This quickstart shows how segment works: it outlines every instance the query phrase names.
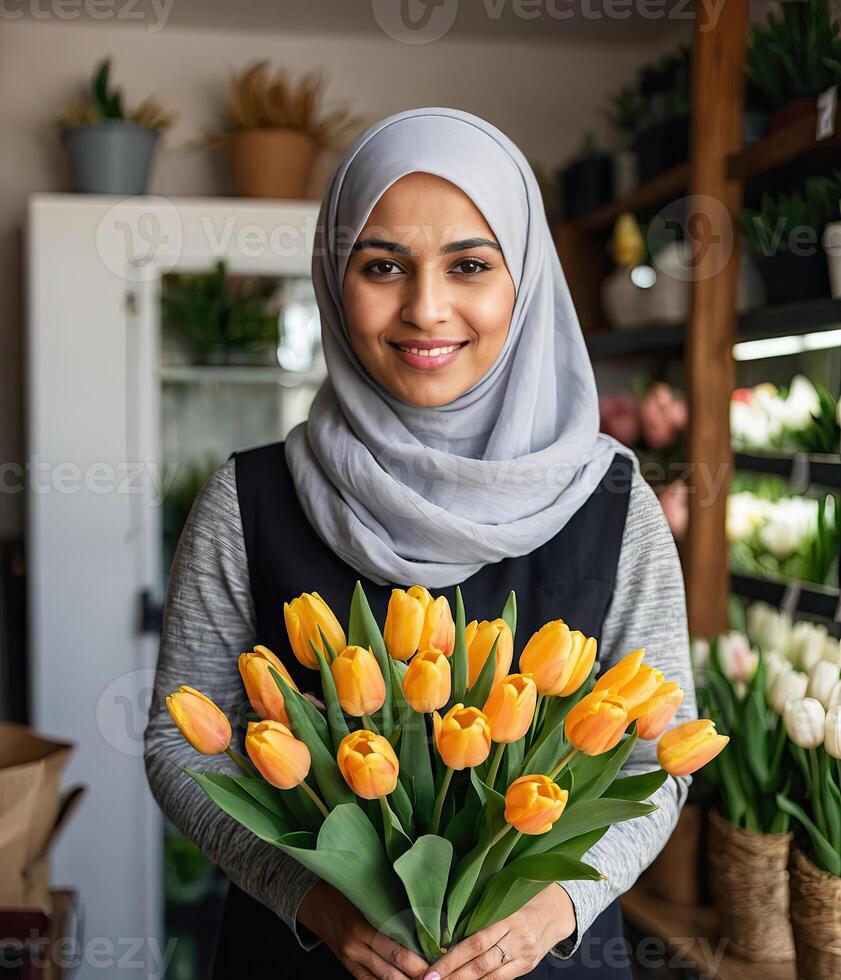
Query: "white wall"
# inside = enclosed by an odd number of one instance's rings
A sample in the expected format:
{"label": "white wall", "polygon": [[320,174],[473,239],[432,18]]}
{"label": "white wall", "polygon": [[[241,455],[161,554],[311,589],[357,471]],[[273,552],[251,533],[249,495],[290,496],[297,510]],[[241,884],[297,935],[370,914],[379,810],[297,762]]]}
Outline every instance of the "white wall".
{"label": "white wall", "polygon": [[[4,122],[0,149],[0,296],[4,297],[0,322],[0,525],[0,536],[18,534],[22,526],[22,493],[3,492],[17,480],[5,464],[23,461],[21,386],[22,333],[20,235],[28,195],[34,191],[71,190],[53,120],[71,96],[84,86],[96,61],[109,53],[115,60],[115,79],[130,103],[153,93],[180,115],[160,151],[149,192],[160,195],[215,195],[228,191],[222,151],[185,148],[185,143],[219,122],[229,75],[255,59],[268,58],[295,73],[323,65],[330,74],[328,102],[347,100],[371,122],[408,107],[424,105],[454,106],[484,116],[507,133],[534,163],[555,167],[576,147],[584,127],[606,132],[602,110],[607,94],[624,82],[638,64],[692,33],[690,21],[675,23],[672,35],[652,27],[651,43],[596,43],[578,38],[560,43],[454,38],[421,45],[403,45],[383,35],[233,33],[168,26],[156,33],[140,27],[9,18],[0,22],[0,118]],[[335,158],[324,158],[313,178],[311,194],[318,197]]]}

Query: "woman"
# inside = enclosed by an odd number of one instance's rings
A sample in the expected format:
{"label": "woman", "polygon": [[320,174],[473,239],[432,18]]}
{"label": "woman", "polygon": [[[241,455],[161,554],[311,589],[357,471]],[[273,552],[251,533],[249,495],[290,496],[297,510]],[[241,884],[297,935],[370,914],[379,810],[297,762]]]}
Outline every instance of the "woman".
{"label": "woman", "polygon": [[[392,588],[420,584],[454,602],[455,584],[461,585],[469,618],[495,618],[512,587],[519,601],[518,647],[547,620],[561,618],[598,640],[602,671],[636,647],[688,692],[677,721],[695,717],[682,577],[673,538],[631,451],[598,431],[597,392],[582,335],[548,227],[536,178],[521,152],[495,126],[454,108],[424,108],[391,115],[362,135],[332,176],[319,216],[312,267],[329,377],[317,394],[309,418],[282,442],[238,454],[213,474],[192,508],[172,568],[145,759],[150,783],[162,808],[232,879],[214,963],[216,979],[259,975],[407,979],[548,977],[560,965],[569,977],[631,978],[617,898],[660,851],[675,823],[691,780],[670,778],[654,797],[660,808],[644,818],[613,827],[585,857],[608,877],[605,881],[551,884],[519,912],[457,945],[432,965],[378,934],[339,892],[220,812],[180,770],[195,760],[162,707],[162,698],[186,679],[230,712],[244,705],[235,656],[261,642],[283,655],[300,689],[318,695],[317,676],[290,657],[281,614],[283,601],[316,589],[343,616],[359,578],[381,624]],[[653,743],[639,742],[625,768],[637,773],[657,768]]]}

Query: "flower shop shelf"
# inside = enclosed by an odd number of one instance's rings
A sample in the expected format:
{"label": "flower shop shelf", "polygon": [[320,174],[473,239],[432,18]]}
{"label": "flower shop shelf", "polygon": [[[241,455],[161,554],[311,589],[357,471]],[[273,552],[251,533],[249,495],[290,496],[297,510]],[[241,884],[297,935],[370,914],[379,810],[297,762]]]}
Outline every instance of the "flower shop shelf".
{"label": "flower shop shelf", "polygon": [[794,475],[798,480],[831,488],[841,488],[841,454],[817,454],[801,453],[796,455],[773,452],[769,450],[755,453],[741,452],[734,452],[734,465],[737,470],[747,471],[780,476],[788,480]]}
{"label": "flower shop shelf", "polygon": [[638,186],[631,191],[574,219],[572,223],[578,231],[590,232],[609,230],[619,215],[625,212],[633,213],[650,211],[666,205],[686,190],[689,178],[689,162],[679,165]]}
{"label": "flower shop shelf", "polygon": [[592,358],[600,358],[623,357],[633,355],[645,355],[656,352],[678,352],[683,348],[685,329],[684,323],[675,325],[664,325],[625,330],[603,330],[584,334],[585,343]]}
{"label": "flower shop shelf", "polygon": [[731,593],[746,598],[765,602],[779,608],[785,596],[787,605],[789,598],[796,599],[796,606],[793,611],[829,620],[835,621],[838,614],[841,594],[837,588],[804,582],[799,583],[799,590],[795,582],[776,578],[755,576],[730,572]]}
{"label": "flower shop shelf", "polygon": [[271,366],[224,366],[181,365],[177,366],[161,366],[157,372],[162,383],[177,384],[240,384],[279,385],[285,387],[293,387],[308,383],[320,383],[324,378],[324,371],[294,372]]}
{"label": "flower shop shelf", "polygon": [[663,941],[672,955],[674,965],[692,969],[702,976],[719,980],[796,980],[795,963],[762,963],[746,961],[727,954],[726,947],[721,952],[721,944],[727,942],[718,936],[718,915],[712,907],[682,906],[652,897],[639,885],[624,895],[620,901],[626,918],[642,931]]}

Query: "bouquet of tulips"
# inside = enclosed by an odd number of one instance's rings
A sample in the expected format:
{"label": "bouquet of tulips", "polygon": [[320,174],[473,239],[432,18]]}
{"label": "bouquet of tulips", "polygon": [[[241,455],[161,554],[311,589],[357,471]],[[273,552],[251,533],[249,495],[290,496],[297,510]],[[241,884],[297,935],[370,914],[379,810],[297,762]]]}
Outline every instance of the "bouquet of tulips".
{"label": "bouquet of tulips", "polygon": [[[166,699],[177,727],[201,754],[229,753],[243,774],[185,770],[226,813],[339,889],[378,930],[432,961],[449,945],[516,911],[552,882],[604,877],[580,859],[613,823],[646,815],[657,807],[646,801],[668,777],[690,774],[718,754],[728,741],[705,719],[666,730],[684,697],[679,687],[643,661],[644,650],[635,650],[593,682],[597,642],[559,620],[549,621],[528,640],[519,657],[519,673],[509,674],[515,647],[517,598],[511,592],[499,619],[466,623],[461,591],[457,588],[455,620],[445,597],[433,598],[423,586],[393,590],[382,631],[357,581],[346,630],[318,593],[304,594],[283,606],[292,652],[302,665],[320,673],[322,702],[302,694],[278,657],[264,646],[242,654],[238,664],[256,720],[249,722],[244,744],[250,762],[231,748],[231,723],[213,702],[186,685]],[[619,773],[638,739],[658,739],[659,770],[623,778]]]}

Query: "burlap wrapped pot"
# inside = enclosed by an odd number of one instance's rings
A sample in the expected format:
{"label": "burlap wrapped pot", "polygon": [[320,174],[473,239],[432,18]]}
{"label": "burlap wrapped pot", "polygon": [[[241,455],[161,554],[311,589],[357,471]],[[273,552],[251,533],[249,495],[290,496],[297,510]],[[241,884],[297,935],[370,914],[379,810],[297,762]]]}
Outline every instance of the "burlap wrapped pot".
{"label": "burlap wrapped pot", "polygon": [[797,954],[797,980],[837,980],[841,975],[841,879],[817,867],[797,846],[791,848],[790,866],[791,876],[791,917]]}

